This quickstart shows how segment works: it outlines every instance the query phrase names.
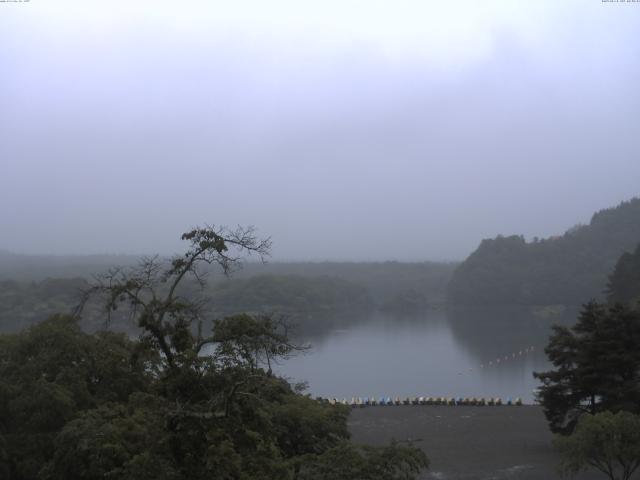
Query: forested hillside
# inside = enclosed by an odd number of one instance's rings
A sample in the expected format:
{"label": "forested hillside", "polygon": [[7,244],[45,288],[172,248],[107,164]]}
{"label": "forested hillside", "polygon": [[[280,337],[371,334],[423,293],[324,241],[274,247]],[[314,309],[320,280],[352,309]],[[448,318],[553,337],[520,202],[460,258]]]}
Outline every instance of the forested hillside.
{"label": "forested hillside", "polygon": [[617,262],[615,270],[610,277],[607,289],[608,299],[610,303],[619,303],[634,307],[640,306],[640,242],[633,253],[624,253]]}
{"label": "forested hillside", "polygon": [[478,248],[455,271],[448,288],[448,300],[453,303],[467,305],[493,305],[516,304],[522,305],[581,304],[591,298],[600,299],[604,297],[608,277],[622,253],[633,251],[640,241],[640,198],[635,198],[612,208],[603,210],[594,214],[589,224],[571,228],[562,236],[528,242],[521,236],[499,236],[494,239],[483,240]]}

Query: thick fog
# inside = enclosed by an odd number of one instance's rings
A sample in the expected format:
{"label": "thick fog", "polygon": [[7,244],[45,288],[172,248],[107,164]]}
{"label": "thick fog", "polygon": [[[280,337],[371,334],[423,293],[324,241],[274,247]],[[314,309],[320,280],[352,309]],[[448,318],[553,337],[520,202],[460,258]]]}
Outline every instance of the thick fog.
{"label": "thick fog", "polygon": [[640,3],[612,3],[599,0],[518,2],[366,1],[107,2],[34,0],[21,3],[0,2],[0,248],[22,253],[170,253],[180,249],[179,234],[197,224],[253,225],[273,239],[275,260],[438,260],[466,258],[482,238],[514,233],[541,237],[560,234],[577,222],[588,222],[593,212],[640,194]]}

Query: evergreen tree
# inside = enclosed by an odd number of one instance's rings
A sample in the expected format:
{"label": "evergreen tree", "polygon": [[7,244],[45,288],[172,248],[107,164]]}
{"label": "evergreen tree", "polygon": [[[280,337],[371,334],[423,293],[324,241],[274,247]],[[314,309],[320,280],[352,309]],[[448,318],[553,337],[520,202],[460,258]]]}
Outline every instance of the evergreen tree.
{"label": "evergreen tree", "polygon": [[556,326],[545,351],[556,369],[533,374],[542,381],[539,397],[552,432],[567,434],[572,432],[580,415],[585,412],[593,414],[606,410],[640,412],[640,312],[618,305],[610,307],[592,301],[584,306],[576,325],[570,328]]}

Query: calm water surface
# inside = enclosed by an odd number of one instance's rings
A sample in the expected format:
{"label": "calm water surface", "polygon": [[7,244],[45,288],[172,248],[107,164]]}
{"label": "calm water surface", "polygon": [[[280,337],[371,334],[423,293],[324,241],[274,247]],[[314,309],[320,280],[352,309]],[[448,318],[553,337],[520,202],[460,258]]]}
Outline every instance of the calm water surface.
{"label": "calm water surface", "polygon": [[528,403],[533,401],[533,391],[538,385],[531,372],[547,370],[549,366],[543,350],[547,342],[551,324],[573,322],[576,312],[566,312],[557,318],[542,318],[527,311],[511,309],[489,310],[474,310],[431,311],[419,316],[407,317],[378,313],[356,323],[340,325],[327,331],[304,335],[302,339],[310,343],[312,348],[309,352],[286,361],[276,368],[277,372],[293,381],[308,381],[311,395],[324,397],[381,396],[482,396],[521,397]]}

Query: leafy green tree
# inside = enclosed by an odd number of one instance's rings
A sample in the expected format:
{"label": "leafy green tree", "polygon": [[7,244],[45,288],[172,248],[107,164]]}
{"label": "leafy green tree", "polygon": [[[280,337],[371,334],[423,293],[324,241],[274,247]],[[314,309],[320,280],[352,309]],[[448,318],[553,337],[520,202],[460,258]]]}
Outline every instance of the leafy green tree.
{"label": "leafy green tree", "polygon": [[595,468],[613,480],[629,480],[633,474],[640,466],[640,416],[625,412],[604,412],[593,415],[585,415],[581,417],[573,434],[566,437],[558,436],[553,443],[560,451],[562,455],[561,472],[566,476],[572,476],[589,467]]}
{"label": "leafy green tree", "polygon": [[[299,394],[285,381],[272,375],[272,362],[287,358],[301,348],[290,341],[287,324],[268,316],[236,315],[214,321],[211,334],[204,335],[201,305],[180,293],[181,283],[190,277],[205,286],[202,264],[217,264],[226,273],[232,270],[239,258],[238,254],[253,253],[266,255],[270,243],[255,238],[252,230],[239,229],[233,232],[204,228],[185,233],[182,238],[190,243],[186,253],[164,264],[157,258],[145,259],[138,269],[111,272],[89,290],[87,295],[102,294],[109,311],[125,305],[141,330],[141,344],[161,353],[162,365],[154,384],[164,406],[163,413],[166,424],[163,443],[168,447],[164,456],[180,478],[263,479],[284,479],[297,477],[302,464],[343,444],[349,436],[346,426],[347,411],[344,407],[325,404]],[[408,447],[379,450],[372,447],[363,449],[368,459],[383,459],[375,471],[406,472],[405,478],[412,478],[410,472],[418,473],[422,452]],[[130,460],[117,456],[119,469]],[[201,354],[208,345],[209,356]],[[351,468],[346,463],[340,468]]]}
{"label": "leafy green tree", "polygon": [[570,328],[556,326],[545,352],[556,369],[550,371],[533,373],[543,384],[539,393],[539,399],[553,432],[567,434],[573,430],[580,415],[585,412],[592,414],[606,410],[616,411],[623,410],[634,412],[640,411],[640,312],[619,305],[611,307],[591,302],[584,306],[576,325]]}
{"label": "leafy green tree", "polygon": [[180,480],[220,479],[229,480],[289,480],[322,470],[328,461],[336,471],[351,472],[355,460],[362,478],[414,478],[426,462],[421,451],[408,447],[392,446],[384,449],[349,446],[346,422],[348,408],[312,400],[272,373],[271,363],[288,357],[299,348],[289,340],[286,323],[263,316],[237,315],[212,322],[212,332],[204,334],[201,302],[185,294],[182,285],[189,277],[204,286],[206,272],[201,267],[215,263],[226,273],[234,267],[242,252],[266,253],[269,242],[256,240],[249,228],[230,232],[206,227],[182,235],[190,243],[186,253],[165,262],[156,257],[143,260],[138,268],[110,271],[87,290],[84,305],[98,298],[105,302],[108,313],[123,309],[139,328],[139,338],[136,342],[107,331],[91,335],[81,331],[75,318],[57,316],[21,334],[0,337],[0,459],[6,458],[11,480],[96,480],[100,478]]}
{"label": "leafy green tree", "polygon": [[53,480],[76,479],[97,480],[107,478],[114,478],[130,480],[175,479],[180,478],[170,461],[162,409],[157,408],[158,399],[149,395],[136,394],[127,404],[106,404],[99,407],[82,413],[75,419],[67,423],[55,438],[53,458],[40,473],[40,478]]}
{"label": "leafy green tree", "polygon": [[300,395],[288,395],[280,402],[274,402],[270,404],[269,409],[272,418],[277,445],[285,457],[290,459],[309,454],[319,454],[336,445],[336,442],[349,438],[346,421],[351,407],[336,404],[335,408],[326,408],[325,404],[312,400],[306,396]]}
{"label": "leafy green tree", "polygon": [[393,443],[386,447],[379,448],[368,446],[358,446],[345,442],[326,451],[320,455],[306,458],[300,469],[297,480],[403,480],[415,478],[423,469],[428,467],[429,462],[424,452],[411,446],[402,446],[397,443]]}
{"label": "leafy green tree", "polygon": [[214,356],[227,364],[240,364],[254,370],[264,365],[268,368],[268,372],[272,372],[272,363],[277,360],[289,358],[291,354],[307,349],[306,347],[293,344],[289,338],[289,324],[283,319],[279,319],[266,315],[253,316],[246,314],[240,314],[214,321],[213,334],[210,338],[203,340],[202,344],[211,343],[215,344]]}
{"label": "leafy green tree", "polygon": [[5,464],[13,479],[35,479],[43,465],[53,457],[55,437],[61,429],[81,412],[92,409],[111,401],[124,401],[134,392],[147,390],[150,381],[144,364],[133,364],[131,360],[135,345],[123,335],[107,332],[92,336],[81,331],[75,319],[65,316],[55,316],[22,333],[0,336],[0,435],[5,441],[4,450]]}

